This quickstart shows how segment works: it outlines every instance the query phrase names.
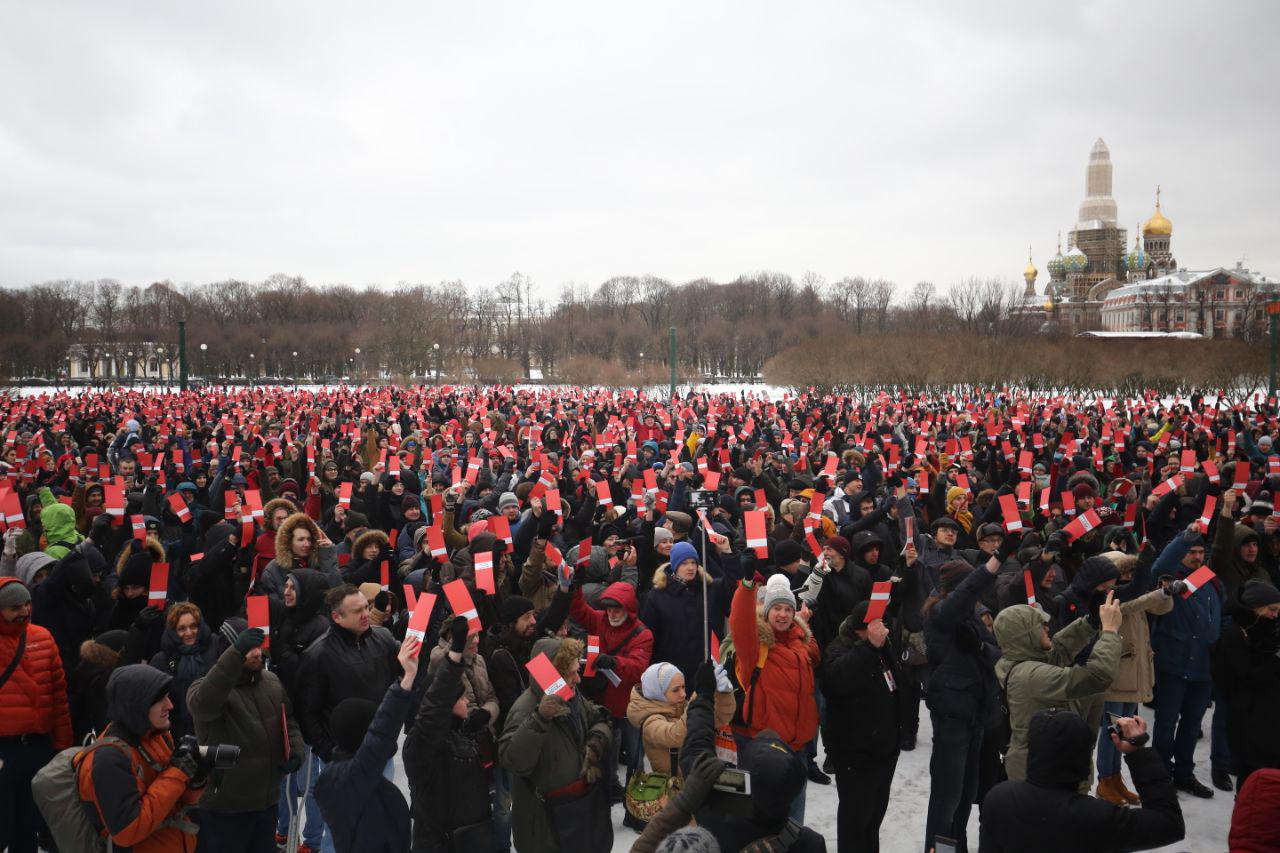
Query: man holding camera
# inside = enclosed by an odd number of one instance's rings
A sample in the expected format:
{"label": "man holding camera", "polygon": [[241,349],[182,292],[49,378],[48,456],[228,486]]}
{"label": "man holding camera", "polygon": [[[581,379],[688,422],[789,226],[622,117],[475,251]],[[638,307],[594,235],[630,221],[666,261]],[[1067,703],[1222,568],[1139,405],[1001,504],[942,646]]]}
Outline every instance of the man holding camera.
{"label": "man holding camera", "polygon": [[1071,711],[1052,709],[1037,712],[1030,720],[1025,781],[1011,780],[998,784],[986,795],[981,814],[979,853],[1082,851],[1102,852],[1144,850],[1174,843],[1185,837],[1185,826],[1174,785],[1158,754],[1146,747],[1146,722],[1139,717],[1116,718],[1110,738],[1125,758],[1142,804],[1136,808],[1113,804],[1079,792],[1090,773],[1094,737],[1088,723]]}
{"label": "man holding camera", "polygon": [[204,762],[213,772],[210,789],[200,802],[199,815],[201,849],[210,853],[273,853],[280,780],[300,767],[303,751],[302,737],[287,703],[285,689],[275,674],[265,670],[263,650],[265,635],[260,628],[249,628],[243,619],[231,618],[221,628],[226,647],[209,673],[191,685],[187,698]]}
{"label": "man holding camera", "polygon": [[90,807],[91,822],[116,846],[129,848],[135,853],[193,853],[196,829],[186,816],[187,809],[203,795],[209,776],[192,742],[175,748],[169,729],[173,704],[169,694],[172,677],[146,664],[122,666],[112,672],[106,687],[108,725],[95,744],[81,753],[75,761],[80,798]]}

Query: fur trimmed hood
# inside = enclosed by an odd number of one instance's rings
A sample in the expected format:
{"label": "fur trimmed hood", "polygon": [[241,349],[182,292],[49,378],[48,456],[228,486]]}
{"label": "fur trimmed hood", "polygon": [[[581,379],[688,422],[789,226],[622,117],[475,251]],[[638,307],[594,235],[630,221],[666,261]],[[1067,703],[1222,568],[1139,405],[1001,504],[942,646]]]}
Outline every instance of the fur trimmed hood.
{"label": "fur trimmed hood", "polygon": [[[154,536],[148,536],[145,542],[144,547],[149,551],[155,562],[165,562],[165,554],[163,546]],[[115,570],[117,575],[123,573],[125,564],[128,560],[135,552],[128,547],[126,542],[126,547],[122,548],[118,556]]]}
{"label": "fur trimmed hood", "polygon": [[316,550],[322,534],[316,523],[304,513],[299,512],[289,516],[281,525],[276,534],[275,547],[275,560],[282,569],[294,568],[295,564],[291,549],[291,543],[294,530],[301,526],[305,526],[310,530],[313,540],[313,555]]}
{"label": "fur trimmed hood", "polygon": [[[762,645],[772,648],[776,644],[777,638],[774,629],[768,624],[762,607],[757,606],[757,616],[756,620],[758,637]],[[796,636],[799,631],[799,638],[806,644],[814,637],[809,625],[797,614],[793,619],[793,625],[789,632],[791,636]]]}

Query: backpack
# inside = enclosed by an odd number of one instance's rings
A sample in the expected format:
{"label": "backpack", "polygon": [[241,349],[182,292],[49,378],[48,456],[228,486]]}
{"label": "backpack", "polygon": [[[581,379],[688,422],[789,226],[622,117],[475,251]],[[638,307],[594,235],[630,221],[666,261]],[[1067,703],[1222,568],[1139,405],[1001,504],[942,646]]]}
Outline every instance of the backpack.
{"label": "backpack", "polygon": [[110,851],[113,847],[110,837],[102,835],[92,822],[79,791],[78,770],[84,759],[95,749],[106,746],[126,751],[130,748],[122,739],[109,735],[105,735],[85,745],[70,747],[59,752],[32,778],[31,789],[36,804],[48,826],[60,853],[94,853]]}

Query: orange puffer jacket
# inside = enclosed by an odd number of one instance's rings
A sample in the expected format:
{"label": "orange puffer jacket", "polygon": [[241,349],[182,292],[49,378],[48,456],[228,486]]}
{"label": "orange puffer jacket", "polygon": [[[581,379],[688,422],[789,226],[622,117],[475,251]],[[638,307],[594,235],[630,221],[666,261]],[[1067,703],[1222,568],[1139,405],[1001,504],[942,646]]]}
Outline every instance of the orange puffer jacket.
{"label": "orange puffer jacket", "polygon": [[[815,694],[815,670],[820,658],[818,646],[806,624],[797,617],[787,632],[777,633],[758,612],[755,587],[740,585],[732,601],[729,623],[736,656],[737,676],[745,691],[744,716],[750,711],[749,726],[741,730],[752,738],[765,730],[773,730],[795,750],[800,750],[815,736],[819,723]],[[753,687],[751,681],[762,647],[767,649],[764,664]]]}
{"label": "orange puffer jacket", "polygon": [[[51,734],[54,747],[59,750],[69,747],[72,742],[72,730],[63,665],[53,636],[46,628],[26,622],[12,623],[0,619],[0,673],[7,668],[17,652],[20,638],[25,631],[26,644],[22,659],[12,675],[0,690],[0,737],[28,734]],[[0,587],[21,581],[11,578],[0,578]]]}

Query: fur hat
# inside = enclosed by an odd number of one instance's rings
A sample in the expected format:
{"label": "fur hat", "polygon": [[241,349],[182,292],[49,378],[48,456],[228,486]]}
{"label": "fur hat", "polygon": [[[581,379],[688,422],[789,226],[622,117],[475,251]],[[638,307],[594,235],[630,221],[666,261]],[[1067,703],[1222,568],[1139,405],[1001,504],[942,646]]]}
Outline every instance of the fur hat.
{"label": "fur hat", "polygon": [[940,587],[943,591],[950,592],[957,588],[960,583],[974,568],[965,560],[952,560],[943,564],[939,569]]}

